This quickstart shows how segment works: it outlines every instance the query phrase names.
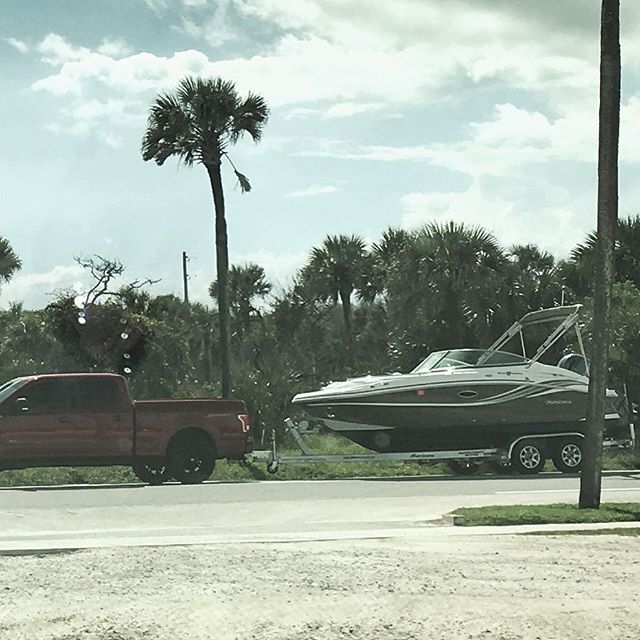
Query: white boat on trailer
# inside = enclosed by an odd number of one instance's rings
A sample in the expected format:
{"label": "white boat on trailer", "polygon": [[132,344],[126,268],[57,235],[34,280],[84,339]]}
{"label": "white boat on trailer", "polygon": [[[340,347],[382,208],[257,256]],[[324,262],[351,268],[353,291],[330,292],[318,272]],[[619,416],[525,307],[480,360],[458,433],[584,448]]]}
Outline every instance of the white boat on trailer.
{"label": "white boat on trailer", "polygon": [[[579,472],[582,460],[582,442],[586,428],[587,364],[578,322],[580,304],[531,312],[515,323],[487,349],[455,349],[432,353],[410,373],[358,378],[330,384],[318,391],[296,395],[292,401],[324,426],[377,453],[359,454],[353,459],[454,460],[464,461],[488,459],[508,464],[521,473],[538,473],[550,457],[558,469],[565,472]],[[636,443],[626,399],[608,389],[607,394],[606,438],[613,443]],[[541,363],[540,359],[572,328],[576,334],[581,353],[563,356],[556,366]],[[528,358],[524,333],[528,327],[553,325],[549,334],[532,356]],[[517,340],[521,354],[505,351],[506,344]],[[278,465],[277,454],[272,444],[272,465]],[[302,450],[306,462],[313,461]]]}

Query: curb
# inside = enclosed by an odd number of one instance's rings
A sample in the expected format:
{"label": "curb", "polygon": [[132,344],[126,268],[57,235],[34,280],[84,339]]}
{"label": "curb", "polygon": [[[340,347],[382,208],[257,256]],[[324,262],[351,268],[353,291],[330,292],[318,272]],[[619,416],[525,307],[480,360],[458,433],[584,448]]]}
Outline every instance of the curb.
{"label": "curb", "polygon": [[459,515],[455,513],[450,513],[442,516],[442,520],[443,524],[451,526],[463,526],[467,523],[467,519],[463,516]]}

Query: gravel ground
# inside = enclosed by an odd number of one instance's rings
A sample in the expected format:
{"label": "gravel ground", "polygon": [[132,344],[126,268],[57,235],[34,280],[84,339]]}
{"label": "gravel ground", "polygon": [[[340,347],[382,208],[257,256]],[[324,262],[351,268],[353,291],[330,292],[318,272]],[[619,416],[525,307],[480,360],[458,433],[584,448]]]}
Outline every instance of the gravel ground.
{"label": "gravel ground", "polygon": [[0,639],[5,640],[313,640],[317,639],[408,640],[418,639],[515,640],[637,640],[640,636],[640,540],[636,537],[596,536],[438,536],[408,539],[188,547],[106,549],[53,555],[0,557]]}

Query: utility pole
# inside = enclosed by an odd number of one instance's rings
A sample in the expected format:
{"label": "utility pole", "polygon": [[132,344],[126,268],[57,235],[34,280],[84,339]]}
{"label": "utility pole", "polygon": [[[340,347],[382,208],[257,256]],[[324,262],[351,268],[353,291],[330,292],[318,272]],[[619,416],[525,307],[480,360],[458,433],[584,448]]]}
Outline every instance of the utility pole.
{"label": "utility pole", "polygon": [[187,263],[189,259],[186,252],[184,250],[182,253],[182,260],[183,280],[184,296],[184,300],[185,304],[189,304],[188,289],[188,280]]}

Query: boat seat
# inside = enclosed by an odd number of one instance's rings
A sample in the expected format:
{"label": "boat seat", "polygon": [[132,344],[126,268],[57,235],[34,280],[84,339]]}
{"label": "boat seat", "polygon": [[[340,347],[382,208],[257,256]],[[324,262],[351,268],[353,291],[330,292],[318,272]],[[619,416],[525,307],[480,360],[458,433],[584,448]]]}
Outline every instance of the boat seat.
{"label": "boat seat", "polygon": [[584,376],[588,377],[589,361],[580,354],[567,354],[560,359],[557,365],[560,368],[565,369]]}

